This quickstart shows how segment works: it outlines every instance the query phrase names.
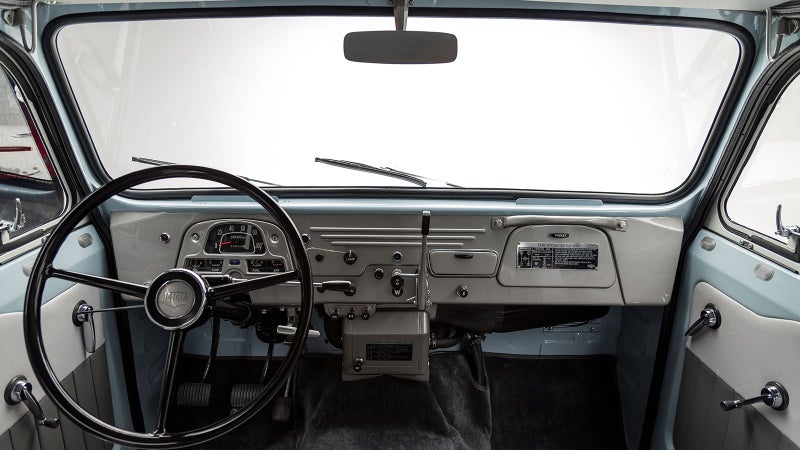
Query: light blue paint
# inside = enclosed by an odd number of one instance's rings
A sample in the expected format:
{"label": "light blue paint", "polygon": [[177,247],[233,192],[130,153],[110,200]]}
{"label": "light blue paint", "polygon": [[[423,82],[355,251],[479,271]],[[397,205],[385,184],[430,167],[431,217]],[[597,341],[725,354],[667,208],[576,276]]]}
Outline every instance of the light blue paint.
{"label": "light blue paint", "polygon": [[[621,324],[622,311],[620,307],[611,307],[607,315],[589,324],[574,328],[581,331],[573,331],[568,328],[558,328],[554,331],[548,328],[540,328],[504,333],[492,333],[487,335],[483,347],[484,352],[491,353],[525,355],[569,355],[574,356],[603,354],[610,355],[616,354],[617,348],[617,338]],[[585,331],[591,327],[597,328],[597,332]]]}
{"label": "light blue paint", "polygon": [[[54,266],[63,269],[83,273],[106,276],[104,248],[96,232],[92,226],[85,226],[71,233],[64,243],[54,261]],[[0,286],[4,286],[4,292],[0,299],[0,313],[19,312],[23,310],[25,293],[27,289],[28,279],[23,272],[23,266],[34,261],[40,251],[36,249],[10,261],[0,267]],[[50,278],[46,284],[43,297],[44,304],[71,287],[74,283]],[[84,249],[78,243],[78,237],[84,234],[92,236],[93,244]]]}
{"label": "light blue paint", "polygon": [[[660,406],[652,443],[654,450],[673,450],[672,435],[679,394],[685,351],[685,331],[694,318],[690,317],[692,294],[698,282],[707,282],[755,313],[763,316],[800,321],[800,303],[797,299],[797,294],[800,290],[800,276],[789,271],[742,247],[707,230],[701,230],[688,252],[675,318],[660,402]],[[759,262],[775,269],[774,277],[768,283],[756,277],[754,271]],[[714,250],[709,252],[700,248],[700,242],[705,236],[717,241]]]}

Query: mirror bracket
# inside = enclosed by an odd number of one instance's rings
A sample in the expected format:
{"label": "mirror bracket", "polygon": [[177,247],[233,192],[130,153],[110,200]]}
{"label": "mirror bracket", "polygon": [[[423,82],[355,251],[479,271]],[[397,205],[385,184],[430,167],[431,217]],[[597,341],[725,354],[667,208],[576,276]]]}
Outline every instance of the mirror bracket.
{"label": "mirror bracket", "polygon": [[409,10],[411,4],[411,0],[389,0],[389,2],[393,7],[395,22],[396,31],[405,31],[406,29],[407,21]]}

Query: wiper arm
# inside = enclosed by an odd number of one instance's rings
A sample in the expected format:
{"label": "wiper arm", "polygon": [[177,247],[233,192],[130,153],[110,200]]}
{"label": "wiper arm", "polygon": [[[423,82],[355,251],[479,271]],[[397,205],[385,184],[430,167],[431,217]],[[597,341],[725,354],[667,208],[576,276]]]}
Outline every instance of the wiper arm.
{"label": "wiper arm", "polygon": [[[131,159],[134,162],[155,166],[162,166],[175,165],[175,163],[171,162],[141,157],[136,156],[132,156]],[[278,184],[269,182],[255,179],[247,177],[240,175],[236,175],[239,177],[253,183],[266,185],[273,186],[281,186]]]}
{"label": "wiper arm", "polygon": [[403,180],[414,184],[421,187],[427,187],[432,180],[438,184],[446,186],[458,188],[462,186],[436,180],[387,167],[379,167],[352,161],[315,157],[315,162],[318,162],[334,166],[381,175],[387,176]]}

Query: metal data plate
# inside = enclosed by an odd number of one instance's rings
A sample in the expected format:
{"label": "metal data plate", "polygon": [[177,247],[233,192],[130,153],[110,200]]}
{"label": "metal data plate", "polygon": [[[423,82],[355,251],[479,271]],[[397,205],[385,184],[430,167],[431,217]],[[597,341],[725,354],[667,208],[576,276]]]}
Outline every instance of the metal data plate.
{"label": "metal data plate", "polygon": [[598,264],[599,245],[595,243],[565,243],[543,242],[520,242],[517,246],[517,269],[562,269],[585,270],[597,270]]}

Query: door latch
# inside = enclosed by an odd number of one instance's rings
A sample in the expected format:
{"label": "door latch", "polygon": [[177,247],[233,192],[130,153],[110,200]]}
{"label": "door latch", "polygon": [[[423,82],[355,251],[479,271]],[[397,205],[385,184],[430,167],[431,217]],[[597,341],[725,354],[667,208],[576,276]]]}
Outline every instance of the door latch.
{"label": "door latch", "polygon": [[776,212],[776,226],[777,230],[775,234],[789,239],[789,246],[796,250],[798,243],[798,239],[800,239],[800,226],[796,225],[784,226],[782,220],[782,205],[778,204]]}
{"label": "door latch", "polygon": [[96,350],[96,335],[95,324],[93,319],[94,313],[94,308],[85,301],[83,300],[77,303],[73,311],[72,320],[74,325],[81,328],[83,336],[84,345],[86,353],[94,353]]}
{"label": "door latch", "polygon": [[10,238],[9,233],[16,232],[23,228],[26,222],[26,217],[22,209],[22,204],[20,198],[15,198],[15,212],[13,220],[0,220],[0,242],[4,243],[8,242]]}
{"label": "door latch", "polygon": [[700,314],[700,317],[689,327],[684,336],[693,336],[705,327],[716,329],[720,327],[721,323],[721,316],[716,307],[712,304],[707,304]]}
{"label": "door latch", "polygon": [[774,409],[780,411],[785,410],[788,406],[789,398],[788,393],[782,384],[774,381],[769,381],[761,391],[761,395],[745,400],[726,400],[720,402],[720,406],[723,411],[730,411],[734,409],[738,409],[751,404],[762,402]]}

